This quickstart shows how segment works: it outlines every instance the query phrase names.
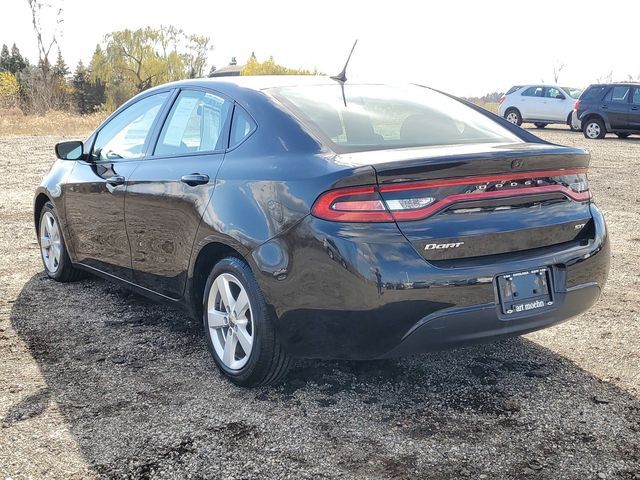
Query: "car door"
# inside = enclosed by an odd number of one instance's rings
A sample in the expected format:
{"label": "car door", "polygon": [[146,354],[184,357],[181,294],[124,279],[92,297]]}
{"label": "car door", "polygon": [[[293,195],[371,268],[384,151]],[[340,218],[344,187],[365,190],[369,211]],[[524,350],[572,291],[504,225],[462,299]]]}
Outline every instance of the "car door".
{"label": "car door", "polygon": [[540,86],[531,86],[523,91],[521,95],[519,109],[524,120],[525,119],[539,119],[539,116],[542,109],[542,104],[544,92],[544,87]]}
{"label": "car door", "polygon": [[600,108],[612,129],[627,129],[628,125],[630,109],[630,99],[631,87],[624,85],[612,87],[605,97]]}
{"label": "car door", "polygon": [[634,87],[633,92],[631,99],[631,103],[629,113],[629,129],[640,130],[640,87]]}
{"label": "car door", "polygon": [[77,161],[64,186],[65,215],[71,247],[76,261],[112,275],[128,280],[132,280],[131,257],[124,217],[124,203],[126,182],[138,165],[138,160],[144,157],[149,143],[150,133],[170,92],[166,91],[146,96],[118,112],[92,137],[88,161]]}
{"label": "car door", "polygon": [[561,91],[561,90],[555,87],[546,87],[545,90],[543,106],[542,111],[544,116],[542,118],[558,122],[558,121],[565,122],[571,109],[567,108],[565,95]]}
{"label": "car door", "polygon": [[126,222],[132,256],[132,265],[135,282],[141,286],[171,298],[180,298],[184,291],[189,262],[195,236],[204,211],[213,193],[217,172],[223,160],[227,143],[230,114],[234,103],[213,91],[194,89],[182,89],[176,97],[163,125],[157,126],[157,141],[152,155],[140,163],[128,182],[125,209]]}

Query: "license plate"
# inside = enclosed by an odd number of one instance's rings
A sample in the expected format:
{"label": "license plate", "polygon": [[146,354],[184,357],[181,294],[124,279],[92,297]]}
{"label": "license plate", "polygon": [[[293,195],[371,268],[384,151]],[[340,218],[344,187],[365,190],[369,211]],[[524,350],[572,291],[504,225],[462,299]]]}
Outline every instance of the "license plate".
{"label": "license plate", "polygon": [[544,267],[536,269],[497,276],[497,281],[502,313],[506,315],[513,315],[528,312],[533,312],[553,305],[553,300],[551,295],[550,280],[550,270]]}

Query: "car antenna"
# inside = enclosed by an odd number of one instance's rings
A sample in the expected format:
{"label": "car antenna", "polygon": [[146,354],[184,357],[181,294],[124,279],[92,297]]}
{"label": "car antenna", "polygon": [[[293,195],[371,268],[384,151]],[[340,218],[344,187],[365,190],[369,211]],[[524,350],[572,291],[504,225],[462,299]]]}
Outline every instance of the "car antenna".
{"label": "car antenna", "polygon": [[344,66],[341,72],[337,75],[329,77],[336,81],[340,84],[344,103],[345,107],[347,106],[346,98],[344,89],[344,85],[347,81],[346,72],[349,62],[358,40],[356,39],[349,54]]}

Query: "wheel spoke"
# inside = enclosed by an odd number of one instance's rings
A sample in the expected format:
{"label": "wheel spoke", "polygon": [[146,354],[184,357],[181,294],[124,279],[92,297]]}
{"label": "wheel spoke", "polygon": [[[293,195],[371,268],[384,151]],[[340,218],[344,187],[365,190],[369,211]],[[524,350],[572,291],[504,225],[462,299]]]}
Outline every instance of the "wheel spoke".
{"label": "wheel spoke", "polygon": [[214,309],[210,309],[208,312],[208,321],[209,327],[215,329],[220,328],[226,325],[226,314],[218,311]]}
{"label": "wheel spoke", "polygon": [[229,330],[224,347],[223,357],[222,359],[224,364],[230,367],[235,360],[235,353],[237,342],[237,338],[233,332],[233,330]]}
{"label": "wheel spoke", "polygon": [[227,278],[223,274],[216,280],[221,299],[223,304],[231,311],[235,302],[231,293],[230,284]]}
{"label": "wheel spoke", "polygon": [[238,325],[237,334],[237,339],[245,353],[247,356],[251,352],[252,344],[252,338],[246,329],[246,325]]}
{"label": "wheel spoke", "polygon": [[235,302],[235,311],[236,315],[240,318],[245,318],[246,314],[246,310],[248,310],[249,306],[249,300],[245,290],[243,288],[240,292]]}

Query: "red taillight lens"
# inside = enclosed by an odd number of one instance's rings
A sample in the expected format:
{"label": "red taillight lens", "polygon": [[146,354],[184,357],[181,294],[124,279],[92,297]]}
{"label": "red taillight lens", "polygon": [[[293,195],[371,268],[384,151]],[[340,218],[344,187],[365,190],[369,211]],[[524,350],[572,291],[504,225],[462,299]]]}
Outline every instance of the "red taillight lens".
{"label": "red taillight lens", "polygon": [[323,194],[317,199],[312,208],[312,214],[317,217],[327,220],[345,222],[391,222],[393,219],[387,210],[381,197],[376,187],[372,186],[362,187],[348,188],[330,191]]}
{"label": "red taillight lens", "polygon": [[579,110],[580,106],[580,101],[578,100],[576,100],[574,104],[574,110],[577,111]]}
{"label": "red taillight lens", "polygon": [[585,201],[591,198],[585,169],[528,172],[499,175],[471,177],[385,185],[348,188],[326,192],[317,199],[312,209],[313,215],[326,220],[346,222],[375,222],[412,221],[426,218],[454,204],[475,200],[502,198],[549,192],[559,192],[576,201]]}
{"label": "red taillight lens", "polygon": [[503,95],[499,98],[498,103],[500,104],[507,98],[505,97],[507,96]]}

